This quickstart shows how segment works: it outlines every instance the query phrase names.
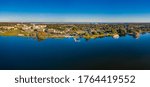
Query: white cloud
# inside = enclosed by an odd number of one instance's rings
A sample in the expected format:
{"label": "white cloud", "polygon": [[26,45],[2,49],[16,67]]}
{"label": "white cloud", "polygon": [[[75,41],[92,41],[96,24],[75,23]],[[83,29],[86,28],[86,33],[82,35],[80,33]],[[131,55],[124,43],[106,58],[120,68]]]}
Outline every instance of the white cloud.
{"label": "white cloud", "polygon": [[143,15],[97,15],[81,14],[16,14],[10,13],[6,13],[4,14],[0,14],[0,22],[150,22],[150,16],[149,14]]}

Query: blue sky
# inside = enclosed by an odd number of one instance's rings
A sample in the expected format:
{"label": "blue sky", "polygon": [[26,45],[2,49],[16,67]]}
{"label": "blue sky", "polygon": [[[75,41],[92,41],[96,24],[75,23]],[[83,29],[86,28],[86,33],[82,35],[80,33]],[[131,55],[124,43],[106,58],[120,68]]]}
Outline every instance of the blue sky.
{"label": "blue sky", "polygon": [[9,22],[150,22],[150,4],[149,6],[150,1],[148,0],[0,0],[0,21]]}

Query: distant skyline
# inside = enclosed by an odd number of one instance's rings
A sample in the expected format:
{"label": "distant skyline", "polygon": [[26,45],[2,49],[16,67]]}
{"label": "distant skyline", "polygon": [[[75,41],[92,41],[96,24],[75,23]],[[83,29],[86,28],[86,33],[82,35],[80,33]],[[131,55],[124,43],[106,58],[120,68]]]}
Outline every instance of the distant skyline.
{"label": "distant skyline", "polygon": [[0,3],[0,22],[150,22],[150,7],[149,5],[150,1],[148,0],[1,0]]}

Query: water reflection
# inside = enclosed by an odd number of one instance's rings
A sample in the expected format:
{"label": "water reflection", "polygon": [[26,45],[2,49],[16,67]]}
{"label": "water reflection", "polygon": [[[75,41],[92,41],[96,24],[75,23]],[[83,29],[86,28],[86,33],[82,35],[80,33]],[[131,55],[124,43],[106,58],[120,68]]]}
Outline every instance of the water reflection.
{"label": "water reflection", "polygon": [[[1,36],[0,39],[0,44],[1,42],[0,49],[0,60],[1,58],[0,65],[0,69],[70,69],[122,69],[150,69],[150,36],[149,32],[144,34],[136,35],[134,36],[129,34],[125,36],[120,36],[120,34],[118,39],[114,39],[113,37],[94,38],[90,39],[82,38],[65,38],[55,39],[49,38],[39,42],[35,39],[31,38],[15,37],[5,37]],[[137,37],[141,37],[137,39],[136,40]],[[78,42],[80,43],[75,43]]]}
{"label": "water reflection", "polygon": [[[120,35],[116,34],[113,36],[111,37],[114,39],[118,39],[122,37],[130,36],[135,39],[139,39],[141,35],[148,34],[150,33],[140,33],[142,34],[138,33],[134,33],[136,34],[130,34],[118,36]],[[80,42],[82,38],[83,37],[78,38],[74,38],[72,37],[74,40],[74,42]],[[89,41],[91,38],[83,38],[87,41]],[[106,38],[104,37],[98,37],[101,38]],[[94,39],[99,39],[97,38],[92,38]]]}

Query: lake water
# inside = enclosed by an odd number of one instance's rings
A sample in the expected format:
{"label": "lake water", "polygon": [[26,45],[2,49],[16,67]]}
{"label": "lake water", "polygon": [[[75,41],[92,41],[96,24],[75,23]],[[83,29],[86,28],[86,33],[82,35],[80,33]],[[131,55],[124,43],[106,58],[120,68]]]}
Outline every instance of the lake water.
{"label": "lake water", "polygon": [[32,38],[18,37],[10,37],[0,36],[0,69],[22,69],[20,70],[27,69],[43,69],[48,69],[52,70],[61,69],[61,70],[65,69],[69,70],[76,69],[97,69],[95,70],[100,69],[104,70],[111,69],[142,69],[150,69],[150,34],[149,33],[141,35],[139,39],[136,39],[131,36],[127,35],[118,39],[115,39],[111,37],[100,38],[87,40],[83,39],[84,38],[78,39],[81,41],[79,42],[75,42],[73,38],[57,39],[48,39],[41,41]]}

